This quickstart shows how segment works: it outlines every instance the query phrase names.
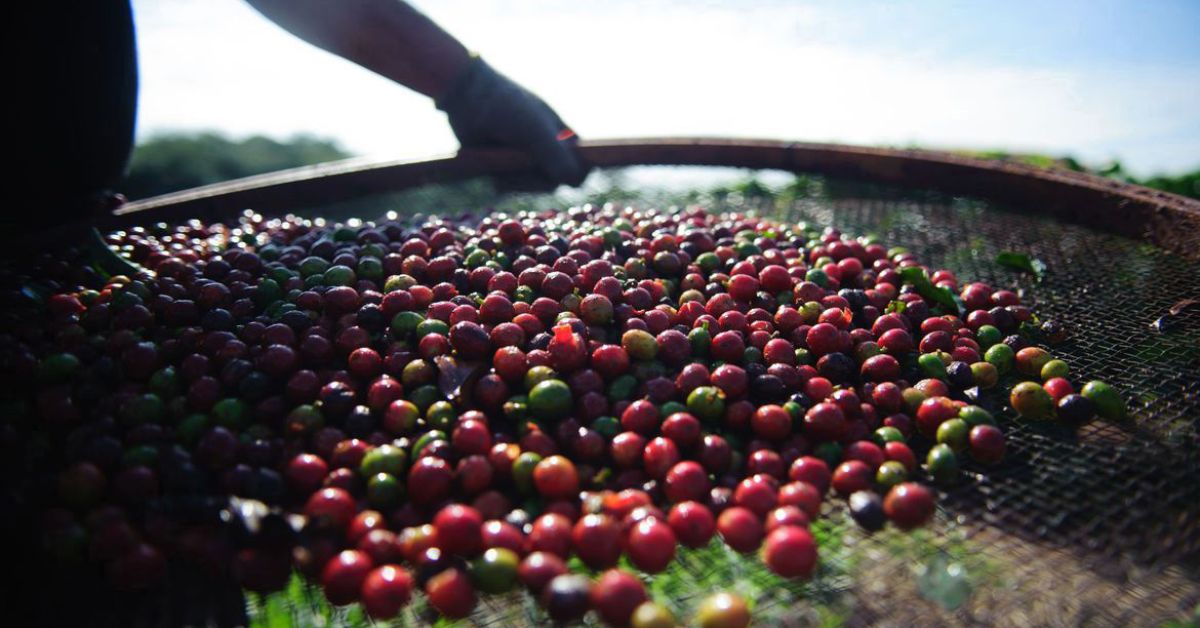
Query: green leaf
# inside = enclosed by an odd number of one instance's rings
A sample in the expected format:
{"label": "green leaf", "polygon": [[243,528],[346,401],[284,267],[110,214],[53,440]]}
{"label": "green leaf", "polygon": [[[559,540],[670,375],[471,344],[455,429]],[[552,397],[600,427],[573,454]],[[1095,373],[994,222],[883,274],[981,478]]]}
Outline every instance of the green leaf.
{"label": "green leaf", "polygon": [[923,268],[916,266],[910,266],[900,270],[902,280],[914,286],[920,296],[931,301],[937,305],[942,306],[946,311],[962,316],[965,312],[965,307],[960,298],[948,289],[935,286],[931,281]]}
{"label": "green leaf", "polygon": [[997,255],[996,260],[997,263],[1008,268],[1018,270],[1032,274],[1040,281],[1047,269],[1046,264],[1039,259],[1033,258],[1027,254],[1010,251],[1002,251]]}

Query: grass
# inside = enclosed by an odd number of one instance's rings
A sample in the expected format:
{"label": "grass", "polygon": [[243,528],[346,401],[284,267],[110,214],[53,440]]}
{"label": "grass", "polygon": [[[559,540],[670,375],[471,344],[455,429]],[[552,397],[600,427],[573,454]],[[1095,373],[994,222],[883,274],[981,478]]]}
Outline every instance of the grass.
{"label": "grass", "polygon": [[[806,580],[788,580],[769,572],[756,555],[740,555],[715,538],[708,546],[696,549],[680,548],[675,561],[661,574],[641,574],[623,558],[620,567],[643,578],[650,598],[670,609],[682,623],[691,617],[697,605],[710,594],[723,590],[734,592],[747,600],[759,625],[813,625],[833,628],[847,624],[856,611],[855,589],[862,584],[861,580],[882,558],[889,564],[904,565],[911,573],[897,573],[905,582],[915,582],[922,597],[951,611],[979,588],[998,582],[1000,567],[984,558],[963,535],[954,532],[923,530],[905,532],[889,529],[867,538],[841,511],[816,521],[811,528],[818,543],[820,562],[814,576]],[[268,628],[298,625],[323,626],[365,626],[375,624],[394,626],[431,625],[444,627],[474,625],[541,625],[549,622],[534,598],[523,591],[481,598],[475,612],[466,622],[438,618],[419,593],[400,616],[389,622],[372,622],[357,604],[333,608],[318,589],[296,574],[285,591],[262,597],[247,593],[250,626]],[[598,574],[575,559],[568,562],[573,571],[593,576]],[[584,625],[599,625],[599,621],[589,614]]]}
{"label": "grass", "polygon": [[[757,621],[769,621],[783,617],[794,618],[801,614],[824,626],[841,626],[849,610],[845,596],[852,584],[843,539],[847,525],[839,520],[820,520],[811,528],[818,542],[821,560],[815,575],[807,581],[788,580],[771,573],[756,556],[738,554],[716,538],[707,546],[697,549],[680,548],[675,561],[664,572],[655,575],[641,574],[651,598],[666,606],[680,619],[690,617],[695,606],[708,595],[721,589],[735,592],[751,603]],[[285,590],[265,597],[247,593],[250,625],[259,628],[273,628],[297,625],[326,626],[364,626],[373,623],[357,604],[335,608],[326,601],[318,588],[309,584],[297,573]],[[547,619],[531,595],[521,592],[483,597],[469,621],[474,624],[515,625],[546,624]],[[386,625],[406,626],[415,625],[457,626],[468,624],[434,617],[423,597],[418,594],[402,615]],[[597,576],[574,558],[569,564],[573,571]],[[620,567],[633,573],[639,573],[623,559]],[[586,624],[598,623],[590,615]]]}

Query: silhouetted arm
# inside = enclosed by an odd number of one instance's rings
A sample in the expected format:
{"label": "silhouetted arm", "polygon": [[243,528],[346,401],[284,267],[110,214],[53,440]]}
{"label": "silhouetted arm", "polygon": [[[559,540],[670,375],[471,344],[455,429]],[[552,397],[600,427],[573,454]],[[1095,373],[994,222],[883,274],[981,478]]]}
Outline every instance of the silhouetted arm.
{"label": "silhouetted arm", "polygon": [[577,156],[575,134],[543,100],[498,72],[480,58],[469,53],[463,45],[421,13],[399,0],[246,0],[250,4],[275,23],[308,42],[435,99],[438,108],[447,113],[451,125],[462,146],[507,146],[521,149],[532,155],[547,183],[579,185],[589,170]]}
{"label": "silhouetted arm", "polygon": [[470,55],[462,44],[427,17],[400,0],[246,0],[249,4],[280,26],[304,40],[432,98],[441,98],[470,61]]}

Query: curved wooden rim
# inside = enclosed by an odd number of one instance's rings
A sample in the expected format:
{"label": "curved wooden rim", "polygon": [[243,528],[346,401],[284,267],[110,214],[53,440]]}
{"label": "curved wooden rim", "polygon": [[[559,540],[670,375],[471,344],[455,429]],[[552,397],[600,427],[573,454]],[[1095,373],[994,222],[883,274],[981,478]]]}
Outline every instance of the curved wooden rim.
{"label": "curved wooden rim", "polygon": [[[944,152],[766,140],[688,138],[591,140],[579,143],[582,157],[596,167],[643,165],[694,165],[739,167],[822,174],[997,199],[1039,213],[1051,213],[1063,219],[1146,240],[1189,257],[1200,257],[1200,201],[1088,174],[1003,161],[987,160]],[[515,174],[529,171],[533,165],[525,154],[499,149],[462,150],[458,155],[415,161],[341,161],[251,177],[128,203],[113,213],[112,226],[160,220],[199,217],[218,218],[246,208],[272,212],[336,202],[433,183],[467,179],[478,176]]]}

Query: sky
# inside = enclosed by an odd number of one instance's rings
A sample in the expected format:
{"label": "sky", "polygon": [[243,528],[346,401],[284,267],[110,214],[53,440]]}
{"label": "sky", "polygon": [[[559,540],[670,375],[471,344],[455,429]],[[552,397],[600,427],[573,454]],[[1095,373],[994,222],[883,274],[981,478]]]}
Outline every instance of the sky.
{"label": "sky", "polygon": [[[878,145],[989,149],[1070,154],[1097,165],[1119,158],[1135,174],[1180,173],[1200,166],[1200,2],[1159,0],[955,2],[929,0],[840,2],[679,0],[550,1],[546,0],[420,0],[412,3],[502,71],[543,97],[584,139],[686,135],[747,137]],[[426,98],[293,37],[239,0],[133,0],[140,64],[139,139],[163,131],[218,130],[237,137],[257,133],[280,137],[303,133],[333,138],[355,155],[383,158],[421,158],[453,152],[458,145],[441,112]]]}

